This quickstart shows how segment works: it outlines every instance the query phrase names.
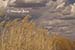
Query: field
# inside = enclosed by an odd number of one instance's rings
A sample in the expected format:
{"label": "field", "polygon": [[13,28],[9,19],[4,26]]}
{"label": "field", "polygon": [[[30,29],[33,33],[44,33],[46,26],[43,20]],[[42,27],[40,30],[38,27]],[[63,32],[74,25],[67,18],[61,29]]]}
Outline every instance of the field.
{"label": "field", "polygon": [[26,17],[20,21],[18,19],[14,19],[16,20],[6,22],[4,21],[0,23],[0,30],[1,28],[0,33],[0,50],[74,50],[75,48],[75,41],[74,43],[71,41],[61,36],[57,35],[55,34],[57,33],[50,32],[54,34],[50,35],[49,36],[49,32],[47,30],[40,28],[36,27],[35,23],[33,21],[29,22],[28,19],[29,17],[28,16]]}

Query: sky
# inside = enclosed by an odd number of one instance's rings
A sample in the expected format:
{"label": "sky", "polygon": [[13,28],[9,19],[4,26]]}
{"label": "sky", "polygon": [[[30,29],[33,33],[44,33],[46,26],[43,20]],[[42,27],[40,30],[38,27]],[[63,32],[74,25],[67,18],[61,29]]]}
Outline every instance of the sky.
{"label": "sky", "polygon": [[75,0],[69,0],[67,1],[71,4],[75,3]]}

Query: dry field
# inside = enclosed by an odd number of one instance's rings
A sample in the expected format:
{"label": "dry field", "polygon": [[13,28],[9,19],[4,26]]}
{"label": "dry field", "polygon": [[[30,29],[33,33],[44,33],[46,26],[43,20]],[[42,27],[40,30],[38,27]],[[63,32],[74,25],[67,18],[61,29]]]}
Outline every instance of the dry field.
{"label": "dry field", "polygon": [[31,21],[32,22],[28,22],[28,17],[25,17],[23,20],[19,21],[18,20],[18,19],[15,20],[11,22],[11,21],[5,23],[5,24],[4,26],[3,21],[0,25],[0,29],[2,25],[3,27],[5,28],[1,30],[0,33],[0,50],[74,50],[74,48],[75,44],[74,46],[75,42],[73,45],[73,42],[69,41],[71,40],[65,39],[65,38],[58,35],[49,35],[48,31],[44,29],[40,28],[37,28],[33,22]]}

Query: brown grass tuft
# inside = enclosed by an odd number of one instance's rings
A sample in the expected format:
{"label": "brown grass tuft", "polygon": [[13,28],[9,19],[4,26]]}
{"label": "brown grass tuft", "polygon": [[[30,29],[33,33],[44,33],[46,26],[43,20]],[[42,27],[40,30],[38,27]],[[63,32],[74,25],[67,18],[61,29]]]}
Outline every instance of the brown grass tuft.
{"label": "brown grass tuft", "polygon": [[72,43],[68,40],[62,37],[58,36],[54,35],[56,36],[52,36],[50,35],[49,37],[48,32],[48,31],[44,29],[38,28],[37,28],[33,22],[28,22],[28,17],[25,17],[22,21],[18,21],[17,19],[11,22],[10,21],[5,24],[5,28],[3,29],[2,34],[0,37],[1,41],[0,39],[0,50],[73,50]]}

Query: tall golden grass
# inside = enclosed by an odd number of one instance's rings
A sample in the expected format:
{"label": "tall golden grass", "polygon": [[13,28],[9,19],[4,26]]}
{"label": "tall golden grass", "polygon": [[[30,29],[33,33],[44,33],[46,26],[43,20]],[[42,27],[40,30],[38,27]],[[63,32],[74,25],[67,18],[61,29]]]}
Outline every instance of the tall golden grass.
{"label": "tall golden grass", "polygon": [[[19,21],[17,19],[11,22],[12,21],[10,21],[6,23],[4,28],[1,32],[0,39],[0,50],[73,50],[73,46],[72,42],[67,39],[63,38],[64,37],[53,35],[55,36],[51,35],[53,36],[49,35],[48,36],[48,31],[44,29],[36,27],[34,23],[32,22],[28,22],[28,17],[25,17],[23,20]],[[0,24],[1,26],[4,24]]]}

